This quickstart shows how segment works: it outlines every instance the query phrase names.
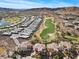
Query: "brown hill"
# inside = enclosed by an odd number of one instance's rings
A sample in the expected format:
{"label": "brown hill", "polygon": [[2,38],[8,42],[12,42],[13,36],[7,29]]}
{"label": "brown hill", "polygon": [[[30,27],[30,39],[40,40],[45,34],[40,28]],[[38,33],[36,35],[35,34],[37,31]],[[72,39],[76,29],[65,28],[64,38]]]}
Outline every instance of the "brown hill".
{"label": "brown hill", "polygon": [[[79,14],[79,7],[63,7],[61,8],[39,8],[25,9],[16,9],[4,8],[0,8],[0,16],[3,17],[4,17],[7,16],[5,17],[9,16],[13,15],[13,16],[20,15],[37,15],[48,14],[52,14],[56,13],[61,14],[74,13]],[[14,14],[15,14],[16,15],[14,15]],[[3,15],[4,15],[5,16],[3,16]]]}

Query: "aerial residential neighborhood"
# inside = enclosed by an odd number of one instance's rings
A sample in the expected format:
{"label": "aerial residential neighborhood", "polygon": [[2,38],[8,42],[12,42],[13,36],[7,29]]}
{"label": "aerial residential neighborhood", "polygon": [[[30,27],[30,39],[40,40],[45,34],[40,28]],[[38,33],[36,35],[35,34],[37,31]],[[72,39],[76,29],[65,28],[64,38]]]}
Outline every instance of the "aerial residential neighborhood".
{"label": "aerial residential neighborhood", "polygon": [[[66,6],[65,10],[64,8],[64,11],[63,8],[57,9],[56,11],[53,9],[47,8],[43,8],[33,9],[33,10],[31,11],[36,13],[32,13],[32,16],[29,10],[29,13],[31,15],[27,15],[27,13],[28,11],[21,11],[17,13],[16,14],[16,15],[12,17],[11,15],[7,17],[5,16],[6,17],[1,17],[0,24],[0,38],[1,42],[0,47],[1,45],[0,49],[4,52],[0,52],[1,54],[5,56],[4,53],[5,50],[9,55],[9,52],[13,54],[9,57],[6,58],[23,58],[21,59],[26,58],[26,59],[30,58],[30,59],[34,58],[34,59],[38,57],[32,57],[31,54],[33,54],[36,50],[36,49],[40,52],[40,56],[39,58],[41,57],[43,49],[47,49],[47,50],[46,53],[48,53],[47,51],[50,51],[50,49],[54,49],[54,51],[58,51],[59,48],[66,49],[71,49],[72,46],[78,47],[79,42],[78,38],[79,34],[79,14],[75,12],[79,9],[78,8],[72,7],[68,8]],[[60,9],[61,10],[63,10],[64,14],[60,13],[59,14]],[[42,13],[40,15],[40,11],[38,15],[37,12],[40,9],[40,10]],[[66,7],[67,8],[67,9],[68,11],[67,12],[69,13],[65,13],[65,11]],[[73,8],[77,10],[73,12],[73,11],[74,10],[70,8]],[[68,9],[71,9],[71,10],[72,12],[71,11],[70,13]],[[16,56],[15,52],[16,50],[17,54]],[[23,13],[26,12],[26,15]],[[45,54],[46,58],[49,58],[46,56]],[[66,48],[64,47],[65,45],[66,47]],[[12,55],[15,54],[15,56]],[[6,51],[9,50],[11,51]],[[54,54],[57,55],[59,54]],[[18,14],[19,13],[21,14]],[[43,56],[42,57],[43,59]]]}
{"label": "aerial residential neighborhood", "polygon": [[0,59],[79,59],[79,1],[77,0],[0,0]]}

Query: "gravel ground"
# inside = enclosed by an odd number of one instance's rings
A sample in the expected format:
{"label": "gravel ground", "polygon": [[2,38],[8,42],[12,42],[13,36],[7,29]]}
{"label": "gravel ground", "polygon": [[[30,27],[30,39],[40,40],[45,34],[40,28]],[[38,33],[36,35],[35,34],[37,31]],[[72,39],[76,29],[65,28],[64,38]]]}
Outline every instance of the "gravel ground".
{"label": "gravel ground", "polygon": [[30,56],[26,57],[21,58],[23,59],[35,59],[37,58],[33,58]]}

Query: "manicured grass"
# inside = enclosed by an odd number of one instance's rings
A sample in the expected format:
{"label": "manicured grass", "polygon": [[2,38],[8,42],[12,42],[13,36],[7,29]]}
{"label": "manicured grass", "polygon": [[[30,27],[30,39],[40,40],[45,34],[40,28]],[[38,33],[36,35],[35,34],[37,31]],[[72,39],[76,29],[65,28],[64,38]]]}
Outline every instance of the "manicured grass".
{"label": "manicured grass", "polygon": [[79,37],[69,36],[64,36],[65,38],[71,41],[78,41]]}
{"label": "manicured grass", "polygon": [[51,19],[46,19],[45,24],[46,28],[44,29],[40,35],[41,38],[44,39],[48,39],[49,37],[49,35],[47,34],[54,33],[55,29],[55,25]]}

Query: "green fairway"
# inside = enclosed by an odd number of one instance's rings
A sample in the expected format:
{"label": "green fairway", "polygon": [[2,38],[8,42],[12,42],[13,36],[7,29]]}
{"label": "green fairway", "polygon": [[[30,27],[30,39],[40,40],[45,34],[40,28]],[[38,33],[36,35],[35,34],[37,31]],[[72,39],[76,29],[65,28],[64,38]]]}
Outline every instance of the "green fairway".
{"label": "green fairway", "polygon": [[79,37],[69,36],[64,36],[65,38],[70,40],[73,41],[78,41]]}
{"label": "green fairway", "polygon": [[43,39],[48,39],[49,37],[48,33],[49,34],[54,33],[55,29],[55,25],[51,19],[46,19],[45,24],[46,28],[41,32],[40,37]]}

